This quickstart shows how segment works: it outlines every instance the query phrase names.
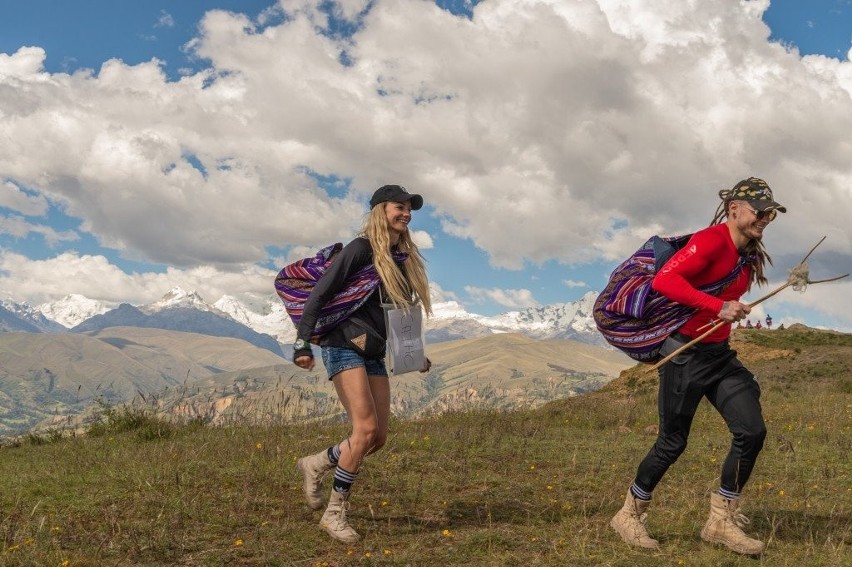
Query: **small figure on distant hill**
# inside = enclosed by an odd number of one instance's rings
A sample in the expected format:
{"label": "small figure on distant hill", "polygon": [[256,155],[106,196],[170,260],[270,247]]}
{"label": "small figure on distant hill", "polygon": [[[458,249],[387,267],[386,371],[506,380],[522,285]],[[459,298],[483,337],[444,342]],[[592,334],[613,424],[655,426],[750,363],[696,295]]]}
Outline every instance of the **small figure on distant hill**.
{"label": "small figure on distant hill", "polygon": [[[701,401],[705,396],[722,416],[733,436],[731,447],[721,469],[720,488],[710,495],[710,514],[701,532],[702,540],[723,545],[738,553],[754,556],[763,552],[765,543],[749,537],[742,530],[746,522],[740,511],[740,496],[751,474],[767,433],[760,403],[760,388],[752,373],[743,366],[729,345],[730,325],[724,326],[659,368],[659,434],[654,445],[640,464],[623,506],[610,523],[627,544],[644,548],[658,548],[658,542],[649,536],[644,522],[654,490],[668,469],[685,450],[693,419]],[[722,199],[710,227],[696,232],[687,244],[664,265],[653,281],[653,289],[672,300],[696,310],[694,315],[664,342],[660,355],[665,356],[702,334],[708,319],[721,319],[730,323],[741,321],[750,313],[750,307],[738,300],[755,283],[765,285],[764,265],[769,259],[762,242],[763,232],[779,212],[786,212],[786,208],[774,201],[771,189],[762,179],[750,178],[718,193]],[[701,291],[701,287],[731,276],[733,281],[717,297]]]}
{"label": "small figure on distant hill", "polygon": [[762,329],[763,326],[760,320],[757,320],[756,325],[755,323],[755,328],[758,329]]}
{"label": "small figure on distant hill", "polygon": [[[352,431],[348,438],[316,454],[298,459],[297,467],[304,477],[304,491],[309,506],[316,510],[323,507],[322,479],[334,468],[334,478],[330,499],[319,524],[334,538],[347,543],[358,541],[361,537],[350,525],[346,516],[350,491],[365,457],[381,448],[387,440],[391,396],[388,373],[384,363],[386,330],[382,299],[399,306],[423,307],[428,315],[432,313],[429,286],[422,257],[408,230],[412,210],[419,210],[423,204],[422,196],[408,192],[399,185],[385,185],[375,192],[370,201],[371,209],[359,236],[344,247],[313,288],[305,304],[294,347],[294,362],[302,368],[311,369],[315,365],[310,343],[321,308],[334,299],[343,302],[338,294],[356,285],[363,287],[370,280],[379,284],[352,314],[319,339],[323,363],[352,424]],[[424,372],[428,371],[431,363],[427,357]]]}
{"label": "small figure on distant hill", "polygon": [[752,329],[753,327],[752,323],[751,323],[750,319],[748,319],[746,324],[746,328],[748,329]]}
{"label": "small figure on distant hill", "polygon": [[772,320],[771,316],[767,314],[765,321],[766,327],[767,329],[771,329],[773,320]]}

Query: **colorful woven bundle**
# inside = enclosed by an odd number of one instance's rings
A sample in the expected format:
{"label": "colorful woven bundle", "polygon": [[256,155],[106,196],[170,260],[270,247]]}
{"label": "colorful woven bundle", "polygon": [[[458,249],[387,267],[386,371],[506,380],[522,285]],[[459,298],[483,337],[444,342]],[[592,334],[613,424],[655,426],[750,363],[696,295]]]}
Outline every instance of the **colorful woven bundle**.
{"label": "colorful woven bundle", "polygon": [[[609,344],[621,350],[634,359],[641,362],[653,363],[660,359],[659,351],[668,336],[682,326],[695,313],[694,309],[674,302],[654,291],[651,286],[655,274],[675,252],[687,243],[691,235],[672,237],[653,237],[612,272],[608,283],[595,302],[593,314],[598,330]],[[721,280],[697,289],[712,295],[717,295],[737,278],[747,261],[741,258],[732,273]]]}
{"label": "colorful woven bundle", "polygon": [[[314,287],[343,247],[340,242],[320,249],[314,257],[301,259],[286,266],[280,271],[275,280],[275,290],[285,305],[285,309],[297,328],[302,317],[305,303]],[[380,278],[373,264],[368,264],[347,278],[343,287],[321,310],[311,338],[312,342],[318,339],[350,316],[367,301],[370,295],[380,284]],[[399,264],[407,258],[407,253],[393,253],[394,260]]]}

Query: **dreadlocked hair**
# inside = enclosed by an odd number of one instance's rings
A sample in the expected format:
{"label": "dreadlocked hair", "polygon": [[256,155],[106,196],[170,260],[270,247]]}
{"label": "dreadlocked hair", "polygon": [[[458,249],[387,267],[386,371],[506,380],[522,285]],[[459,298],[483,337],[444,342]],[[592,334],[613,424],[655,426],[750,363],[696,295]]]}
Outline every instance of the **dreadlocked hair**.
{"label": "dreadlocked hair", "polygon": [[373,261],[385,290],[394,306],[406,308],[420,302],[428,316],[432,314],[429,284],[425,268],[425,261],[418,248],[407,231],[400,235],[397,250],[408,253],[408,257],[402,264],[401,268],[393,259],[387,217],[384,210],[384,203],[379,203],[367,215],[360,234],[368,239],[373,251]]}
{"label": "dreadlocked hair", "polygon": [[[768,280],[765,275],[765,266],[767,262],[772,265],[772,260],[765,248],[762,241],[757,239],[750,239],[745,247],[744,254],[747,258],[750,258],[751,272],[748,290],[750,291],[753,284],[756,283],[760,286],[768,285]],[[728,216],[729,205],[735,200],[730,198],[730,190],[722,190],[718,193],[722,201],[717,208],[716,212],[710,226],[716,225],[725,222]]]}

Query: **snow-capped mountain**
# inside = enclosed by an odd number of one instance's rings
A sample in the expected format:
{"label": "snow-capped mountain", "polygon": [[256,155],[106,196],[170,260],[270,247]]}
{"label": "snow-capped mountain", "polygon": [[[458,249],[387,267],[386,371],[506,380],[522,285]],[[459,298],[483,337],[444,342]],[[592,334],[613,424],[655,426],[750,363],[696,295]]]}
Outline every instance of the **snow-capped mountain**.
{"label": "snow-capped mountain", "polygon": [[265,333],[274,336],[280,342],[284,344],[292,344],[296,337],[296,330],[285,310],[283,302],[274,294],[263,296],[247,293],[238,297],[227,295],[223,296],[213,304],[215,308],[227,314],[235,320],[261,333]]}
{"label": "snow-capped mountain", "polygon": [[179,287],[174,287],[169,291],[158,301],[149,304],[138,306],[140,310],[147,313],[157,313],[166,309],[182,308],[195,309],[208,312],[215,311],[214,307],[206,302],[195,290],[187,291]]}
{"label": "snow-capped mountain", "polygon": [[[77,295],[69,296],[51,304],[43,304],[37,309],[47,318],[67,326],[91,312],[91,316],[73,326],[75,331],[93,330],[116,325],[170,328],[214,335],[246,338],[247,331],[262,335],[269,335],[282,345],[289,346],[295,339],[295,329],[280,300],[275,294],[262,295],[247,293],[236,296],[225,295],[212,304],[208,303],[194,291],[186,291],[176,286],[156,302],[136,307],[124,303],[117,309],[109,310],[106,304]],[[519,333],[537,339],[571,339],[608,348],[596,329],[592,316],[592,309],[598,293],[589,292],[576,302],[547,305],[488,317],[468,312],[456,301],[440,303],[433,306],[434,316],[427,320],[426,336],[427,342],[434,343],[457,339],[478,337],[496,333]],[[201,313],[211,319],[204,325],[200,321]],[[228,321],[239,326],[231,327],[224,322]]]}
{"label": "snow-capped mountain", "polygon": [[505,313],[491,317],[487,317],[470,313],[454,301],[437,304],[433,307],[434,316],[427,324],[427,340],[434,342],[481,336],[493,333],[518,333],[537,339],[570,339],[602,346],[607,346],[597,330],[591,313],[598,293],[589,292],[576,302],[556,304]]}
{"label": "snow-capped mountain", "polygon": [[0,300],[0,331],[16,332],[20,331],[25,332],[38,332],[55,333],[62,332],[66,330],[63,326],[46,317],[36,309],[25,303],[19,303],[9,300]]}
{"label": "snow-capped mountain", "polygon": [[116,306],[102,301],[94,300],[78,294],[71,294],[57,301],[40,304],[35,309],[47,318],[69,329],[94,316],[107,312]]}
{"label": "snow-capped mountain", "polygon": [[173,288],[159,301],[138,308],[126,303],[121,304],[116,308],[88,319],[73,328],[72,332],[92,332],[111,327],[124,326],[154,328],[241,339],[283,357],[284,353],[279,342],[272,336],[259,332],[240,322],[206,302],[195,292],[187,292],[180,288]]}
{"label": "snow-capped mountain", "polygon": [[587,292],[581,299],[575,302],[556,304],[510,312],[490,318],[483,318],[480,322],[493,329],[508,332],[519,332],[532,338],[541,339],[550,339],[554,338],[578,340],[582,342],[593,342],[597,344],[604,344],[602,340],[598,343],[595,339],[600,339],[592,314],[595,301],[598,296],[597,292]]}

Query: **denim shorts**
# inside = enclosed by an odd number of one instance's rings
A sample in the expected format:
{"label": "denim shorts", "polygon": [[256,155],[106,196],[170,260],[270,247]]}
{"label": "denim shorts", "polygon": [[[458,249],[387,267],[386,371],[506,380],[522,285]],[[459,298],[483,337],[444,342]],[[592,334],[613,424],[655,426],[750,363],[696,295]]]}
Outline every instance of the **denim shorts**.
{"label": "denim shorts", "polygon": [[322,359],[330,380],[337,374],[344,370],[361,367],[364,367],[368,376],[383,376],[387,377],[388,373],[383,358],[375,359],[366,359],[352,349],[340,347],[328,346],[322,346],[321,351]]}

